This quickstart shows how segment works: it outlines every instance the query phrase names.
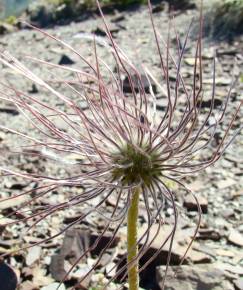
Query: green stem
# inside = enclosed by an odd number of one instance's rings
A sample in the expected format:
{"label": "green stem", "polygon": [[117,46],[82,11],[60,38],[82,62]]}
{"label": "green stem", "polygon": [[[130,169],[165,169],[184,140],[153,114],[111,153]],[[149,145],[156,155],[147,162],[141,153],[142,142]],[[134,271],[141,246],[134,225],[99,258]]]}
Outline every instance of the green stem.
{"label": "green stem", "polygon": [[128,267],[128,278],[129,290],[138,290],[139,286],[138,264],[138,259],[134,258],[136,257],[138,253],[137,238],[137,229],[138,211],[140,188],[136,188],[133,190],[133,194],[130,207],[128,211],[127,220],[127,253],[128,251],[127,258],[127,262],[129,263],[131,262]]}

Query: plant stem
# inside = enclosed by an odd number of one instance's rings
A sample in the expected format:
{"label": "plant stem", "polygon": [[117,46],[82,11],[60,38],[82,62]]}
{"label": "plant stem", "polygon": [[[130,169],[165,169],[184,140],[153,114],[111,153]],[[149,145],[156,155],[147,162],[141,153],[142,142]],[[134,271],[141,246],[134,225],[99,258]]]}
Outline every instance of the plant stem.
{"label": "plant stem", "polygon": [[128,278],[129,290],[138,290],[139,286],[138,264],[139,260],[134,257],[136,257],[138,253],[137,238],[137,229],[138,211],[140,188],[138,187],[133,190],[133,194],[131,203],[130,207],[128,211],[127,220],[127,253],[128,251],[127,258],[127,262],[130,263],[128,267]]}

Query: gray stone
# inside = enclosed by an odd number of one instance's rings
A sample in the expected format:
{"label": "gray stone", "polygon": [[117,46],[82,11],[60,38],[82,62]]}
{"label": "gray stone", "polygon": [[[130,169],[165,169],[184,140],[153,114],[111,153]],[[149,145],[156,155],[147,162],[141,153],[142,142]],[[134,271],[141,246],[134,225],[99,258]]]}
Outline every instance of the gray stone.
{"label": "gray stone", "polygon": [[[126,76],[123,82],[123,89],[124,93],[132,93],[134,88],[134,91],[138,93],[139,92],[141,91],[141,85],[146,93],[150,93],[150,84],[154,93],[157,93],[157,87],[155,83],[151,80],[148,80],[147,76],[146,76],[142,74],[139,76],[135,74],[131,74],[131,79],[132,85],[131,87],[130,81],[128,76]],[[139,78],[140,76],[140,80]],[[133,86],[133,90],[132,88]]]}
{"label": "gray stone", "polygon": [[0,206],[0,210],[3,210],[19,206],[25,202],[29,199],[29,197],[25,195],[19,195],[21,196],[17,196],[13,199],[9,199],[2,201],[1,200]]}
{"label": "gray stone", "polygon": [[235,184],[237,182],[233,179],[229,178],[225,179],[223,179],[218,182],[216,183],[218,184],[216,184],[219,189],[223,189],[231,186]]}
{"label": "gray stone", "polygon": [[[230,85],[232,81],[231,80],[230,78],[223,77],[219,77],[215,79],[216,86],[217,85]],[[203,82],[204,84],[208,84],[213,85],[214,80],[211,78],[209,79],[204,79]]]}
{"label": "gray stone", "polygon": [[40,290],[54,290],[58,289],[60,290],[64,290],[66,289],[64,285],[64,284],[59,285],[61,284],[59,283],[53,283],[47,286],[42,287]]}
{"label": "gray stone", "polygon": [[235,213],[234,214],[234,209],[230,208],[226,208],[226,209],[221,210],[221,215],[225,218],[230,218],[234,217]]}
{"label": "gray stone", "polygon": [[[187,209],[189,211],[197,211],[198,209],[197,203],[195,199],[191,195],[187,195],[184,199],[184,205]],[[208,211],[208,203],[207,199],[202,196],[197,196],[197,199],[203,213],[207,213]]]}
{"label": "gray stone", "polygon": [[52,5],[45,3],[45,0],[40,0],[42,1],[34,1],[33,4],[30,5],[28,9],[28,13],[29,19],[31,23],[36,25],[40,27],[45,27],[51,24],[53,21],[54,20],[53,5]]}
{"label": "gray stone", "polygon": [[229,290],[233,290],[234,288],[229,281],[227,281],[225,274],[216,266],[212,264],[202,264],[200,265],[196,265],[188,266],[190,265],[182,266],[175,266],[169,267],[168,271],[168,275],[165,282],[165,286],[163,289],[163,279],[165,271],[165,266],[156,268],[156,278],[159,285],[160,289],[169,290]]}
{"label": "gray stone", "polygon": [[233,281],[234,283],[235,288],[238,290],[243,290],[243,279],[241,278],[239,278]]}
{"label": "gray stone", "polygon": [[14,31],[14,27],[12,25],[5,23],[0,23],[0,35],[1,35],[12,32]]}
{"label": "gray stone", "polygon": [[35,94],[39,92],[39,91],[35,83],[33,83],[30,90],[28,92],[31,94]]}
{"label": "gray stone", "polygon": [[233,243],[233,244],[238,246],[243,247],[243,235],[241,234],[236,230],[232,229],[230,232],[230,233],[228,237],[229,242]]}
{"label": "gray stone", "polygon": [[[98,25],[96,29],[92,30],[92,34],[93,33],[98,36],[105,37],[107,35],[106,28],[102,25]],[[112,23],[109,24],[109,29],[112,35],[118,33],[120,29],[116,24]]]}
{"label": "gray stone", "polygon": [[18,110],[15,109],[17,108],[11,107],[0,107],[0,113],[4,113],[15,116],[19,114]]}
{"label": "gray stone", "polygon": [[40,259],[41,251],[41,247],[39,246],[33,246],[35,247],[31,247],[28,251],[28,253],[26,257],[26,265],[29,266],[30,266]]}
{"label": "gray stone", "polygon": [[0,132],[0,142],[4,140],[6,136],[7,135],[3,132]]}
{"label": "gray stone", "polygon": [[[150,245],[148,249],[141,260],[141,264],[146,261],[152,256],[156,254],[156,258],[153,263],[156,265],[162,265],[166,264],[168,255],[170,251],[170,239],[166,243],[165,241],[171,233],[172,229],[171,225],[164,225],[158,230],[159,224],[155,224],[150,227],[148,244]],[[194,228],[189,228],[187,229],[177,229],[174,237],[173,246],[171,250],[171,258],[170,262],[174,265],[178,265],[185,254],[189,244],[190,239],[194,234]],[[189,261],[193,263],[207,263],[211,261],[211,257],[208,255],[200,251],[200,249],[197,250],[191,249],[186,257],[186,261]],[[144,227],[140,228],[138,236],[140,237],[143,236],[147,228],[145,225]],[[146,241],[145,236],[141,241],[141,245]],[[161,246],[165,242],[165,244],[161,250]],[[197,245],[195,241],[194,246]]]}
{"label": "gray stone", "polygon": [[63,54],[60,59],[58,64],[61,65],[71,65],[75,63],[70,57],[64,54]]}
{"label": "gray stone", "polygon": [[157,99],[156,104],[156,109],[159,111],[165,111],[167,106],[168,106],[168,102],[167,98],[164,97],[164,98]]}

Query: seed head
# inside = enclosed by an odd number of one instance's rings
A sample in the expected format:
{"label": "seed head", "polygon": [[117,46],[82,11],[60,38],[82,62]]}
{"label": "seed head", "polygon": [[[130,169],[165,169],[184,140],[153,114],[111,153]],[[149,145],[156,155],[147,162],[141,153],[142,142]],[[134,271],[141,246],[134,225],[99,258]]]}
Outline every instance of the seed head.
{"label": "seed head", "polygon": [[161,174],[161,167],[159,159],[159,154],[156,152],[150,152],[151,148],[147,145],[142,145],[141,148],[134,148],[132,145],[128,144],[122,147],[120,151],[114,154],[113,158],[116,165],[112,172],[114,180],[121,180],[122,184],[129,186],[129,185],[142,183],[146,187],[150,187],[154,179],[158,178]]}

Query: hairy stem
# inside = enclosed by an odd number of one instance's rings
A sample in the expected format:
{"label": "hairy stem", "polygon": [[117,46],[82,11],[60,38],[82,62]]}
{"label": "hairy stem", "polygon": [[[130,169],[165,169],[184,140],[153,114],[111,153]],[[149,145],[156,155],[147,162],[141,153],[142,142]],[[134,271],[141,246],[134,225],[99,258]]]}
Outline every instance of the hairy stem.
{"label": "hairy stem", "polygon": [[136,188],[133,190],[133,194],[131,203],[130,207],[128,211],[127,222],[127,250],[128,254],[127,257],[127,261],[129,265],[128,268],[128,278],[129,290],[138,290],[139,286],[138,264],[139,260],[134,257],[136,257],[138,253],[137,238],[137,229],[138,211],[140,188]]}

